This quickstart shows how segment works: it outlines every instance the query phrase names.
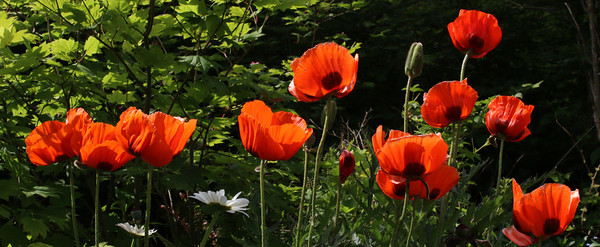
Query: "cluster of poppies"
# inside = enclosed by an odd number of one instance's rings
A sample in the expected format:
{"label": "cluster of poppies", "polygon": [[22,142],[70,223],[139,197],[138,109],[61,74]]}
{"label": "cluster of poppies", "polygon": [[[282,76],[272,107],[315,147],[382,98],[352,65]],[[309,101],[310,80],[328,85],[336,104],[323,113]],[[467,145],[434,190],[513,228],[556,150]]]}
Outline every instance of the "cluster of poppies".
{"label": "cluster of poppies", "polygon": [[[417,197],[433,201],[443,196],[459,182],[459,173],[456,168],[448,165],[448,146],[439,134],[413,135],[397,130],[391,130],[388,137],[380,125],[372,138],[373,148],[381,168],[377,174],[377,182],[384,193],[395,200],[404,199],[407,194],[411,200]],[[517,183],[513,181],[514,203],[514,226],[503,231],[515,244],[526,246],[546,237],[562,233],[573,218],[579,199],[578,190],[572,191],[566,186],[559,184],[546,184],[524,196]],[[358,55],[352,56],[346,48],[333,43],[322,43],[308,50],[291,64],[295,76],[289,87],[289,92],[302,102],[313,102],[332,95],[340,98],[351,92],[355,85],[358,65]],[[256,100],[245,104],[239,117],[240,135],[245,148],[256,157],[267,160],[286,160],[292,157],[313,132],[302,118],[292,113],[273,112],[261,101]],[[423,118],[431,127],[442,128],[463,121],[470,116],[478,97],[477,91],[467,84],[467,79],[457,81],[444,81],[433,86],[423,97],[421,112]],[[495,16],[477,10],[461,10],[457,19],[448,25],[448,31],[455,47],[469,58],[481,58],[496,47],[501,39],[502,33]],[[511,96],[497,96],[488,105],[489,110],[485,117],[485,124],[491,135],[503,141],[518,142],[531,134],[528,126],[534,106],[525,104],[518,98]],[[340,167],[340,179],[346,180],[349,169]],[[340,165],[344,164],[348,154],[341,154]]]}
{"label": "cluster of poppies", "polygon": [[158,111],[148,115],[134,107],[130,107],[120,115],[120,119],[116,126],[99,122],[94,122],[88,113],[82,108],[71,109],[67,113],[66,122],[55,121],[46,121],[34,129],[25,140],[27,147],[26,151],[32,163],[39,166],[48,165],[69,158],[78,156],[81,163],[93,168],[109,171],[113,171],[120,168],[129,161],[138,156],[148,163],[156,167],[160,167],[170,163],[173,157],[180,153],[195,129],[196,125],[195,119],[186,122],[181,118],[175,117]]}

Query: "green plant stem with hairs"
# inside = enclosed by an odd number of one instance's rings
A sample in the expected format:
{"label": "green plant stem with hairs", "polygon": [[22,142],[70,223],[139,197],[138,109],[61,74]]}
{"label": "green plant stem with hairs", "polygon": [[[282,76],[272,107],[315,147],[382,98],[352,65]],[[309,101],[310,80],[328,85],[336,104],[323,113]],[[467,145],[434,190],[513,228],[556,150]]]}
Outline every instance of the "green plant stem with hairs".
{"label": "green plant stem with hairs", "polygon": [[324,146],[326,134],[329,126],[333,120],[333,117],[328,115],[332,110],[333,105],[332,101],[331,96],[328,96],[326,105],[325,110],[325,118],[322,135],[317,149],[314,174],[313,179],[313,187],[311,195],[311,214],[309,231],[308,236],[308,245],[306,246],[311,246],[312,233],[314,228],[315,222],[315,205],[316,193],[318,186],[318,176],[320,163],[322,158],[322,154]]}
{"label": "green plant stem with hairs", "polygon": [[76,246],[78,247],[80,246],[80,242],[78,232],[77,224],[75,207],[74,190],[74,186],[73,163],[71,159],[69,159],[68,162],[69,175],[70,187],[70,193],[71,213],[71,217]]}
{"label": "green plant stem with hairs", "polygon": [[404,121],[403,132],[407,133],[408,131],[408,121],[409,117],[408,108],[408,103],[410,99],[411,90],[410,92],[410,90],[413,78],[410,76],[408,76],[408,81],[407,81],[405,97],[404,108]]}
{"label": "green plant stem with hairs", "polygon": [[152,165],[148,164],[147,180],[146,195],[146,209],[145,220],[144,224],[145,230],[144,246],[149,247],[149,237],[150,217],[151,199],[152,179],[152,175],[153,169]]}
{"label": "green plant stem with hairs", "polygon": [[407,177],[406,180],[405,194],[403,202],[403,205],[400,217],[398,217],[399,209],[398,205],[397,207],[396,205],[395,218],[394,222],[396,226],[395,226],[390,243],[389,247],[397,246],[396,242],[397,242],[400,225],[400,221],[404,218],[406,206],[409,199],[410,183],[410,177]]}
{"label": "green plant stem with hairs", "polygon": [[335,214],[334,219],[334,224],[333,229],[335,230],[336,228],[339,215],[340,201],[341,200],[340,197],[341,192],[342,184],[340,180],[338,180],[337,187],[336,204]]}
{"label": "green plant stem with hairs", "polygon": [[294,246],[299,247],[300,243],[299,238],[301,229],[300,229],[303,216],[303,207],[305,199],[306,188],[307,180],[307,174],[309,162],[310,153],[308,148],[306,146],[304,149],[305,154],[304,161],[304,170],[303,175],[300,205],[299,206],[298,220],[296,228],[294,243]]}
{"label": "green plant stem with hairs", "polygon": [[210,234],[220,214],[221,213],[218,213],[214,214],[212,219],[209,224],[208,228],[206,230],[201,243],[200,246],[200,247],[204,247],[208,241]]}
{"label": "green plant stem with hairs", "polygon": [[501,181],[502,167],[503,156],[504,146],[505,141],[504,138],[501,138],[499,154],[498,163],[498,173],[496,187],[497,194],[499,194],[500,184]]}
{"label": "green plant stem with hairs", "polygon": [[260,198],[261,204],[260,202],[261,208],[261,246],[264,247],[266,246],[266,214],[265,207],[266,209],[264,194],[264,175],[266,168],[266,160],[261,160],[260,169]]}

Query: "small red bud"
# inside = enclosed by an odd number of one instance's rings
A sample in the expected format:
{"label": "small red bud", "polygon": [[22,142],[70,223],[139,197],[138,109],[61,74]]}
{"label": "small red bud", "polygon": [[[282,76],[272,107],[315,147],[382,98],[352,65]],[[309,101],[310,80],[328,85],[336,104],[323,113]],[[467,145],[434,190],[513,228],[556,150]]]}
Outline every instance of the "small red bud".
{"label": "small red bud", "polygon": [[353,155],[350,151],[346,150],[345,150],[341,152],[339,160],[339,178],[342,185],[345,181],[346,181],[347,177],[351,175],[354,170],[355,166],[355,160]]}

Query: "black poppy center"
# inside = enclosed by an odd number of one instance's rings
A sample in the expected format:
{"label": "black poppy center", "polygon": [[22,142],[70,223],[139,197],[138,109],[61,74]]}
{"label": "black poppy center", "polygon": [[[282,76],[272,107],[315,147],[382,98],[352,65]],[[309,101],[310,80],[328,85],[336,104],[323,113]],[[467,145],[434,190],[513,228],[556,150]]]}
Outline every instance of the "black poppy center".
{"label": "black poppy center", "polygon": [[479,50],[479,49],[483,48],[484,44],[484,40],[478,36],[474,35],[472,35],[469,39],[469,44],[471,48],[475,50]]}
{"label": "black poppy center", "polygon": [[113,165],[109,163],[105,162],[102,162],[98,164],[97,169],[108,171],[111,171],[113,167]]}
{"label": "black poppy center", "polygon": [[495,120],[495,124],[497,132],[503,132],[507,129],[508,125],[508,121],[507,120],[499,119],[499,118]]}
{"label": "black poppy center", "polygon": [[560,226],[560,222],[559,219],[553,218],[549,219],[546,219],[543,226],[544,234],[548,236],[552,235],[558,231]]}
{"label": "black poppy center", "polygon": [[426,170],[424,165],[418,162],[411,162],[413,163],[408,163],[405,169],[405,174],[408,176],[421,176],[425,171]]}
{"label": "black poppy center", "polygon": [[321,81],[323,86],[326,90],[330,90],[337,87],[338,86],[342,83],[342,77],[340,73],[336,71],[337,72],[332,72],[327,74]]}
{"label": "black poppy center", "polygon": [[446,109],[445,117],[451,122],[459,121],[461,117],[462,111],[461,107],[459,106],[452,106]]}
{"label": "black poppy center", "polygon": [[440,189],[434,188],[436,189],[431,190],[429,195],[429,199],[431,200],[438,197],[439,196],[441,192]]}

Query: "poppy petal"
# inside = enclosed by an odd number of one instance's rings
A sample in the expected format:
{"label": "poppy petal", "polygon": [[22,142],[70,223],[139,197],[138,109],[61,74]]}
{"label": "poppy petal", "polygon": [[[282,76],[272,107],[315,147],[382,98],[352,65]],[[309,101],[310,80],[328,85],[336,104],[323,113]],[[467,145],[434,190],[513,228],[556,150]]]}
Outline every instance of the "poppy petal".
{"label": "poppy petal", "polygon": [[525,234],[517,230],[514,225],[509,228],[504,228],[502,231],[504,235],[508,237],[511,241],[517,245],[522,246],[528,246],[534,244],[534,241],[532,237]]}

